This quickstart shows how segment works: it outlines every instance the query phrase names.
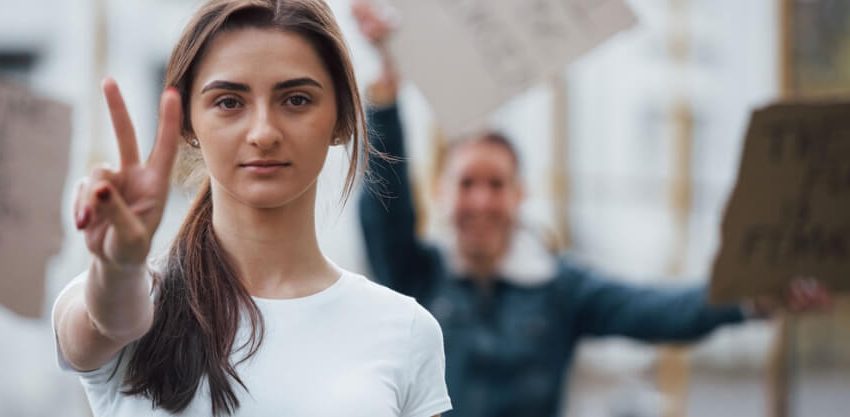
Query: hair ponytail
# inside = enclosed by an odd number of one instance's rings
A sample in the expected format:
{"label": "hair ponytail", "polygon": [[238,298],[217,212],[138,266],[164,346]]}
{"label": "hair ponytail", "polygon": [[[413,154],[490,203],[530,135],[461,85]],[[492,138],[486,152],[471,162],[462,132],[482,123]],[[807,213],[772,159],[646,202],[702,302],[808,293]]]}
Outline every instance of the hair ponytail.
{"label": "hair ponytail", "polygon": [[[213,415],[235,412],[239,404],[231,379],[244,387],[230,360],[231,352],[248,349],[241,361],[255,354],[263,338],[263,319],[256,305],[237,275],[228,256],[213,233],[211,188],[208,179],[203,185],[173,244],[164,269],[158,277],[154,322],[150,331],[136,343],[125,380],[127,395],[142,395],[151,399],[154,406],[175,413],[185,410],[191,402],[205,376],[209,386]],[[235,349],[236,338],[243,311],[253,330],[246,341]]]}

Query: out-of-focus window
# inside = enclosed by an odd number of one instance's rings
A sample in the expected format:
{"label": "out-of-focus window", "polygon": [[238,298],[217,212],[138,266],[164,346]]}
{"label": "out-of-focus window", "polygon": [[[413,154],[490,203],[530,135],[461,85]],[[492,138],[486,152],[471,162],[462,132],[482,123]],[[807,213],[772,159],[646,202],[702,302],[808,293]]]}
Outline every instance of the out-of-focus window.
{"label": "out-of-focus window", "polygon": [[0,50],[0,78],[6,79],[10,79],[17,82],[27,84],[30,82],[30,75],[37,62],[37,55],[31,51],[23,50]]}

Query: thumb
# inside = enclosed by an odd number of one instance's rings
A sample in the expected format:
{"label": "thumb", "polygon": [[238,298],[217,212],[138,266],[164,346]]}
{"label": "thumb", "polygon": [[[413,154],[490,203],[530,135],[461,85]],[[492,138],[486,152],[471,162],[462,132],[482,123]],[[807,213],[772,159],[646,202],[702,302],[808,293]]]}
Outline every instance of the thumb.
{"label": "thumb", "polygon": [[132,212],[124,200],[111,183],[104,181],[95,187],[94,194],[97,200],[96,209],[97,215],[102,221],[112,226],[107,237],[111,241],[104,248],[109,258],[116,263],[125,264],[135,264],[143,262],[146,258],[150,241],[149,234],[144,224],[138,216]]}

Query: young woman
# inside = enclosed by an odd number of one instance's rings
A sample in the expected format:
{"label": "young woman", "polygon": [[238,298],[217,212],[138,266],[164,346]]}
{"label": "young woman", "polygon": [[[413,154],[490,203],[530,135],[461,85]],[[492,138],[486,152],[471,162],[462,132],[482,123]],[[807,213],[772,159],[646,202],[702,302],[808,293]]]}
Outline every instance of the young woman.
{"label": "young woman", "polygon": [[[321,0],[219,0],[204,5],[191,20],[170,58],[156,144],[146,164],[140,162],[132,126],[115,81],[105,80],[103,87],[120,149],[121,164],[119,170],[96,169],[82,185],[75,206],[75,217],[93,257],[91,268],[67,286],[56,302],[53,315],[61,365],[78,373],[96,416],[184,415],[307,416],[433,416],[452,408],[446,392],[441,330],[434,319],[414,301],[335,266],[323,256],[316,239],[314,217],[317,179],[330,145],[350,145],[351,162],[345,196],[350,192],[365,143],[362,111],[348,53],[331,11]],[[162,267],[147,268],[150,245],[165,206],[170,173],[181,136],[188,151],[200,154],[207,177]]]}

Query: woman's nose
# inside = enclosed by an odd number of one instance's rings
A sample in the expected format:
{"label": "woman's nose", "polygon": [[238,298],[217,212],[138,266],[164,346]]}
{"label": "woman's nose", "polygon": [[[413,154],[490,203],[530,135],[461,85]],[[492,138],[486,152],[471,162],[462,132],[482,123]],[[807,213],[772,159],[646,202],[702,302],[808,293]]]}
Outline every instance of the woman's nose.
{"label": "woman's nose", "polygon": [[247,136],[247,141],[254,146],[263,149],[268,149],[277,145],[282,139],[282,133],[274,118],[273,113],[266,107],[259,107],[253,119],[250,131]]}

